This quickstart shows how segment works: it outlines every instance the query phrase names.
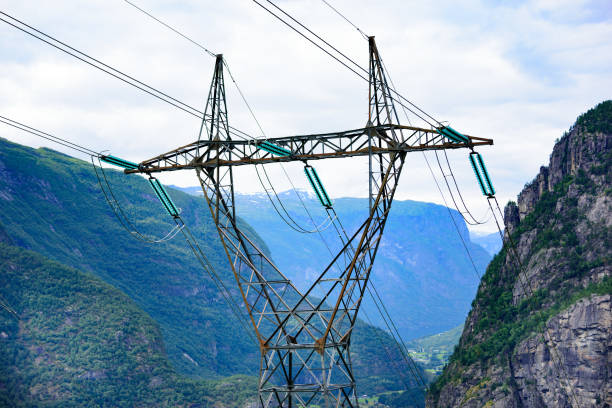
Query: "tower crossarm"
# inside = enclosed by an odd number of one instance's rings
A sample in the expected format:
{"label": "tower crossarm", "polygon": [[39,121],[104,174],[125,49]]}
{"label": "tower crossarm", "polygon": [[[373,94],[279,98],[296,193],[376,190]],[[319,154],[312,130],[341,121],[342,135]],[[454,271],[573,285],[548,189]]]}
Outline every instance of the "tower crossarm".
{"label": "tower crossarm", "polygon": [[[396,152],[455,149],[494,144],[494,140],[466,135],[468,142],[457,143],[448,139],[435,130],[401,125],[387,124],[331,133],[292,136],[273,138],[262,138],[246,140],[201,140],[141,162],[138,169],[125,171],[128,173],[150,173],[188,169],[262,164],[282,162],[301,161],[360,156],[367,156],[371,153],[378,154],[388,154]],[[281,148],[288,153],[281,155],[272,153],[264,148],[271,145]],[[396,130],[403,132],[393,132],[402,138],[397,142],[387,135]],[[372,134],[384,143],[371,143],[370,137]]]}

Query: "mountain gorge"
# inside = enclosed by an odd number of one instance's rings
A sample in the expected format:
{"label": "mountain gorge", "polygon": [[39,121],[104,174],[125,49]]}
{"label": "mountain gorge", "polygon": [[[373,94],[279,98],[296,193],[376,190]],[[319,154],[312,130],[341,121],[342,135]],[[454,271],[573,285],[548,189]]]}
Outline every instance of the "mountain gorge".
{"label": "mountain gorge", "polygon": [[542,167],[534,180],[525,186],[516,203],[510,202],[505,209],[507,235],[503,249],[495,256],[481,282],[459,343],[442,375],[431,387],[427,403],[429,407],[605,407],[612,405],[610,345],[612,339],[611,282],[612,226],[612,101],[606,101],[580,116],[572,127],[555,145],[547,167]]}
{"label": "mountain gorge", "polygon": [[[402,337],[408,340],[443,332],[463,323],[478,284],[478,275],[483,273],[491,256],[482,247],[471,242],[465,223],[458,212],[436,204],[405,200],[395,200],[383,236],[371,276],[372,283],[384,301]],[[316,225],[323,225],[321,235],[316,233],[304,234],[291,229],[272,207],[266,194],[238,195],[236,201],[242,217],[256,230],[269,246],[272,255],[280,269],[300,287],[307,287],[327,265],[340,248],[340,241],[333,226],[325,229],[326,214],[313,196],[298,191]],[[333,206],[349,236],[355,231],[367,216],[368,203],[366,198],[336,198]],[[294,191],[278,193],[283,206],[295,221],[306,229],[313,230],[313,222]],[[370,297],[367,293],[364,306],[368,316],[375,325],[385,327]],[[461,239],[467,244],[474,264],[467,255]]]}
{"label": "mountain gorge", "polygon": [[[2,310],[0,392],[3,402],[17,398],[26,406],[39,406],[43,399],[51,406],[178,406],[195,403],[215,403],[219,406],[238,406],[256,390],[256,376],[259,365],[259,350],[237,320],[209,276],[203,270],[180,235],[170,241],[152,245],[135,240],[118,222],[103,196],[91,164],[45,148],[33,149],[0,139],[0,233],[1,245],[0,295],[17,311],[19,322]],[[359,321],[356,326],[352,348],[356,379],[360,392],[371,393],[402,389],[408,379],[399,366],[390,365],[387,361],[402,361],[399,352],[388,333]],[[163,236],[173,225],[144,178],[107,170],[106,175],[123,209],[137,228],[149,236]],[[170,191],[185,221],[228,288],[236,288],[213,224],[201,199],[178,191]],[[270,253],[264,242],[251,227],[243,223],[258,244]],[[85,398],[88,393],[104,398],[97,402]],[[239,300],[238,289],[230,289],[230,295]]]}

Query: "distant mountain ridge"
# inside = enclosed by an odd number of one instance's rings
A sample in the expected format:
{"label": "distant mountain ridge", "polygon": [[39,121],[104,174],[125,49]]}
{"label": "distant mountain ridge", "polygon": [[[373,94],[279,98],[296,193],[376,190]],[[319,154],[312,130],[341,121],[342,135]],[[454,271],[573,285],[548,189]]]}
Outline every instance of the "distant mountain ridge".
{"label": "distant mountain ridge", "polygon": [[[463,247],[447,208],[436,204],[405,200],[395,200],[389,218],[373,270],[372,280],[386,304],[404,339],[412,339],[443,332],[459,325],[464,321],[475,293],[478,281],[478,275],[483,273],[491,255],[480,246],[472,242],[465,223],[458,211],[451,210],[452,215],[459,226],[461,235],[467,244],[475,263],[476,272]],[[329,251],[317,233],[301,234],[288,227],[270,203],[266,193],[248,194],[236,193],[237,211],[258,233],[268,245],[272,256],[279,268],[301,288],[306,288],[326,266],[331,257]],[[335,198],[334,207],[345,228],[350,235],[367,216],[367,198]],[[294,220],[306,230],[313,230],[313,224],[294,191],[286,191],[278,194],[283,206]],[[312,192],[299,190],[299,194],[313,217],[316,225],[326,225],[326,215]],[[340,246],[336,231],[331,227],[321,233],[334,255]],[[365,300],[366,316],[381,327],[385,327],[368,295]],[[486,237],[487,245],[494,250],[495,237]],[[194,187],[183,189],[199,196],[200,192]],[[280,204],[275,203],[284,218]]]}
{"label": "distant mountain ridge", "polygon": [[470,238],[472,242],[481,246],[492,256],[498,253],[502,246],[502,240],[498,232],[488,233],[478,233],[470,231]]}

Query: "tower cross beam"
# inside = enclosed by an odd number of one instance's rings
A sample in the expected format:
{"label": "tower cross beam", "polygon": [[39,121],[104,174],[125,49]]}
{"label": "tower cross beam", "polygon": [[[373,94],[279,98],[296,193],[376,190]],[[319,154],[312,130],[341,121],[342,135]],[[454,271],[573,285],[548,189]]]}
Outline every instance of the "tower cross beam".
{"label": "tower cross beam", "polygon": [[[126,170],[126,173],[149,173],[200,168],[212,168],[220,166],[237,166],[349,157],[366,156],[372,153],[379,154],[429,150],[442,150],[466,148],[493,144],[493,139],[465,135],[469,142],[459,143],[446,139],[435,130],[409,126],[387,124],[331,133],[303,135],[269,138],[258,138],[247,140],[201,140],[141,162],[138,169]],[[286,149],[292,153],[285,156],[278,156],[260,148],[264,141]],[[396,143],[384,135],[399,130],[404,132],[398,133],[402,138]],[[370,134],[384,142],[385,146],[370,146]],[[201,152],[218,152],[214,159],[202,160],[206,155]]]}

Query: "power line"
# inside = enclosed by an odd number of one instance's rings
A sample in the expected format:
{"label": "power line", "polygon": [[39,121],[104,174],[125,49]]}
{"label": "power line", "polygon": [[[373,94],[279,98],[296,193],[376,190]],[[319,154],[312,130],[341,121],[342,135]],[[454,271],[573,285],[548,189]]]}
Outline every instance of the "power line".
{"label": "power line", "polygon": [[[88,55],[45,33],[1,11],[0,13],[28,28],[26,29],[15,24],[0,17],[0,20],[37,39],[42,41],[53,47],[86,63],[93,67],[106,73],[155,97],[180,109],[194,116],[198,117],[203,113],[195,108],[180,101],[128,75]],[[35,31],[33,32],[29,31],[28,29]]]}
{"label": "power line", "polygon": [[[112,209],[115,216],[125,230],[139,240],[146,243],[152,244],[156,244],[168,241],[175,237],[183,226],[176,226],[163,237],[158,239],[148,237],[141,233],[137,229],[124,212],[111,187],[105,172],[100,161],[100,157],[97,156],[100,171],[103,177],[101,179],[94,161],[94,155],[91,156],[91,161],[99,186],[110,208]],[[106,190],[103,186],[102,179],[106,186]]]}
{"label": "power line", "polygon": [[[288,212],[270,180],[267,172],[265,166],[260,166],[270,187],[269,189],[266,187],[257,167],[255,167],[258,179],[275,211],[284,222],[292,229],[301,233],[314,233],[318,229],[322,228],[326,221],[325,221],[318,227],[315,226],[315,230],[309,230],[301,226]],[[124,0],[127,3],[154,20],[204,51],[213,58],[217,56],[202,44],[186,34],[167,23],[130,1]],[[224,58],[223,63],[228,73],[233,84],[237,90],[242,100],[263,136],[266,137],[265,131],[244,94],[225,59]],[[295,191],[295,187],[284,167],[282,163],[279,165]],[[270,189],[280,206],[280,210],[270,195]],[[331,225],[330,223],[324,229]]]}
{"label": "power line", "polygon": [[[359,73],[335,56],[304,34],[294,27],[272,11],[264,6],[256,0],[251,0],[287,26],[315,46],[332,58],[344,66],[358,76],[364,80],[368,82],[368,79]],[[362,70],[366,72],[362,67],[358,67]]]}
{"label": "power line", "polygon": [[0,116],[0,122],[12,127],[50,141],[89,156],[100,156],[100,153],[88,148],[50,134],[16,121],[4,116]]}
{"label": "power line", "polygon": [[237,303],[231,296],[231,294],[202,250],[197,241],[188,227],[179,216],[175,221],[185,226],[179,230],[183,233],[183,234],[190,248],[203,268],[209,275],[217,287],[219,291],[224,298],[230,308],[251,339],[256,343],[257,340],[248,327],[248,323],[242,313],[240,313],[240,307]]}
{"label": "power line", "polygon": [[[231,297],[230,293],[206,257],[189,228],[183,221],[181,217],[178,217],[177,226],[172,230],[162,239],[151,239],[138,232],[126,215],[114,194],[102,167],[100,163],[100,168],[109,193],[103,188],[102,181],[94,162],[94,157],[100,157],[101,153],[74,143],[67,140],[50,134],[0,115],[0,122],[45,139],[69,148],[84,154],[91,156],[92,163],[98,182],[107,202],[124,228],[132,235],[136,236],[140,240],[149,243],[159,243],[167,241],[171,239],[180,232],[183,233],[190,247],[197,259],[205,270],[209,273],[213,281],[239,321],[245,328],[248,335],[253,336],[249,329],[245,326],[244,317],[239,311],[239,307]],[[0,301],[0,307],[4,308],[11,313],[17,315],[14,311]]]}
{"label": "power line", "polygon": [[[422,154],[432,177],[444,203],[452,222],[465,250],[468,257],[472,265],[474,271],[480,282],[481,276],[477,269],[474,261],[467,245],[462,235],[449,207],[445,197],[440,187],[434,172],[430,164],[424,151],[422,151]],[[400,104],[402,108],[404,114],[409,123],[411,123],[405,106]],[[393,86],[393,81],[389,73],[384,64],[384,61],[381,59],[382,64],[386,71],[390,81]],[[461,217],[465,220],[463,216]],[[449,166],[450,169],[450,163]],[[453,177],[454,180],[454,174]],[[452,192],[451,195],[452,198]],[[454,202],[454,196],[453,199]]]}
{"label": "power line", "polygon": [[[438,156],[437,151],[434,151],[436,159],[437,164],[452,201],[455,209],[462,217],[467,224],[472,226],[477,225],[485,224],[488,220],[483,221],[479,221],[475,219],[475,218],[466,206],[457,184],[455,177],[447,157],[446,156],[449,173],[446,175]],[[471,220],[469,220],[465,217],[464,212],[460,210],[456,200],[454,194],[448,181],[448,177],[452,177],[455,186],[463,204],[465,211],[471,218]]]}
{"label": "power line", "polygon": [[[113,77],[179,109],[190,115],[202,120],[209,120],[204,117],[204,112],[178,99],[119,70],[59,40],[54,37],[39,30],[16,18],[11,16],[4,12],[0,11],[1,14],[12,20],[12,22],[0,16],[1,21],[55,48]],[[230,133],[236,136],[244,139],[250,137],[247,133],[230,126]]]}
{"label": "power line", "polygon": [[[378,331],[375,328],[374,332],[376,337],[378,341],[381,345],[390,362],[395,361],[392,357],[390,352],[384,343]],[[400,375],[401,380],[406,389],[405,393],[408,392],[409,397],[417,408],[419,405],[417,401],[416,401],[414,396],[409,391],[414,388],[406,382],[405,377]],[[365,310],[362,311],[367,321],[370,326],[375,327],[370,318]],[[415,379],[412,369],[409,365],[409,370]],[[401,369],[401,365],[397,364],[398,369]],[[400,354],[401,356],[401,349]]]}
{"label": "power line", "polygon": [[[313,40],[302,32],[256,0],[251,0],[277,19],[291,29],[349,70],[362,79],[369,82],[370,80],[349,66]],[[400,99],[395,101],[425,122],[432,126],[442,126],[442,124],[415,104],[402,95],[394,89],[390,88],[388,89]],[[347,57],[326,41],[309,29],[303,24],[283,10],[278,6],[269,0],[265,0],[286,15],[321,41],[326,44],[340,55],[356,66],[358,70],[368,73],[366,69],[358,65],[351,59]],[[409,108],[406,104],[417,110],[420,114]],[[425,116],[424,118],[421,114]]]}
{"label": "power line", "polygon": [[270,4],[305,30],[340,55],[366,74],[368,74],[367,70],[359,65],[359,64],[342,52],[304,25],[270,0],[265,0]]}
{"label": "power line", "polygon": [[435,176],[427,157],[424,152],[422,152],[423,156],[433,178],[437,188],[444,202],[446,208],[464,248],[472,266],[475,273],[478,278],[479,282],[481,278],[481,275],[478,271],[473,258],[465,241],[465,240],[461,234],[460,230],[456,221],[452,214],[447,201],[443,194],[439,184]]}
{"label": "power line", "polygon": [[411,363],[414,368],[414,370],[417,374],[421,384],[424,388],[427,386],[426,382],[423,377],[415,362],[410,355],[408,351],[407,347],[400,334],[394,321],[392,320],[389,312],[373,282],[371,282],[371,286],[375,293],[376,299],[372,296],[372,292],[370,291],[370,287],[366,287],[368,291],[372,297],[377,308],[379,308],[376,300],[377,298],[384,312],[379,311],[382,317],[387,316],[389,323],[385,320],[385,323],[391,335],[395,338],[395,334],[397,337],[396,343],[398,344],[401,352],[403,346],[403,350],[406,354],[405,358]]}
{"label": "power line", "polygon": [[359,27],[358,27],[351,21],[346,17],[327,1],[323,0],[321,1],[325,4],[343,19],[356,29],[367,41],[368,37]]}
{"label": "power line", "polygon": [[[466,222],[471,225],[480,225],[485,224],[489,222],[491,218],[490,217],[482,221],[478,221],[471,212],[468,208],[464,200],[460,190],[455,176],[449,161],[446,151],[443,151],[445,158],[450,177],[451,177],[454,183],[455,188],[459,196],[461,202],[465,211],[471,218],[472,222],[468,221],[465,216],[463,217]],[[444,173],[438,156],[437,151],[435,152],[439,167],[445,179],[446,185],[455,205],[455,209],[463,215],[463,212],[459,210],[458,206],[456,202],[451,188],[448,182],[447,177]],[[487,213],[489,212],[487,209]],[[485,215],[486,218],[486,212]]]}
{"label": "power line", "polygon": [[156,21],[185,39],[202,49],[208,54],[213,57],[217,55],[205,47],[201,44],[195,41],[182,33],[163,21],[159,19],[150,13],[132,2],[128,0],[123,0],[127,3],[152,19]]}

